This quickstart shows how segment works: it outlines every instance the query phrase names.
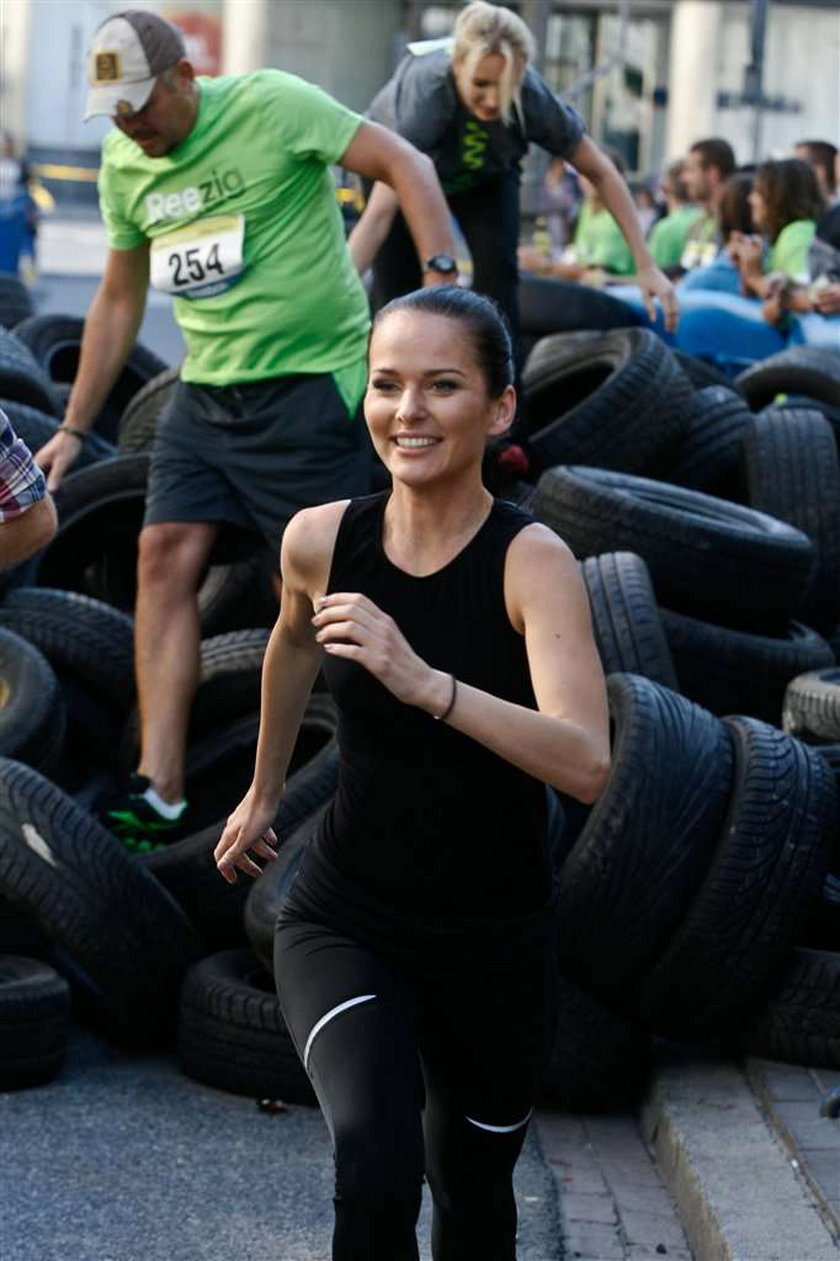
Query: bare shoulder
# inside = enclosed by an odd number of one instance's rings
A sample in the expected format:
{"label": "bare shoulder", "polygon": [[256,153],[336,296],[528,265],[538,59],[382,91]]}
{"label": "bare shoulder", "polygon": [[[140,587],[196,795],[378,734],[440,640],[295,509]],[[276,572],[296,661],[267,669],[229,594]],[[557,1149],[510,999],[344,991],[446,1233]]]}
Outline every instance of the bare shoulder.
{"label": "bare shoulder", "polygon": [[281,551],[281,567],[284,585],[307,592],[312,595],[321,593],[325,590],[340,522],[350,501],[342,500],[303,509],[291,519],[284,533]]}
{"label": "bare shoulder", "polygon": [[588,602],[578,562],[570,548],[555,532],[545,525],[534,523],[523,528],[512,540],[507,552],[504,581],[505,600],[512,623],[520,632],[528,612],[562,603],[571,611],[581,600],[588,610]]}
{"label": "bare shoulder", "polygon": [[528,575],[534,565],[555,568],[577,574],[577,562],[570,548],[558,534],[546,525],[535,522],[523,528],[512,540],[508,550],[506,569],[512,575],[518,573]]}

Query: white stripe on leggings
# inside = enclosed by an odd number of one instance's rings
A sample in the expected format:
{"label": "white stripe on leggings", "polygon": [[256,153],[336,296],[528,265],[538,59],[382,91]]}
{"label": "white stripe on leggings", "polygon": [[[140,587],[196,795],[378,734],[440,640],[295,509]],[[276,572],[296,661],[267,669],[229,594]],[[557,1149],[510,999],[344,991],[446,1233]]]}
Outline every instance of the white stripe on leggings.
{"label": "white stripe on leggings", "polygon": [[331,1019],[343,1012],[359,1004],[376,998],[376,994],[368,994],[349,999],[339,1004],[319,1019],[312,1029],[305,1045],[303,1057],[303,1064],[305,1071],[308,1071],[308,1064],[312,1043],[317,1035]]}
{"label": "white stripe on leggings", "polygon": [[523,1120],[512,1125],[504,1126],[498,1126],[492,1125],[478,1121],[468,1116],[466,1118],[470,1123],[481,1129],[495,1133],[509,1133],[521,1128],[527,1124],[531,1117],[533,1109],[529,1109],[529,1111]]}

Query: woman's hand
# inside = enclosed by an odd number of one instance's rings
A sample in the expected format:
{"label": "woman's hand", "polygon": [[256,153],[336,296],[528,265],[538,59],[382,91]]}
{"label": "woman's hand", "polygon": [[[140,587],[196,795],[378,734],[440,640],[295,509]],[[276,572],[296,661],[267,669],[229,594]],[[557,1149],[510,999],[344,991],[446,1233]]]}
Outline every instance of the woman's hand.
{"label": "woman's hand", "polygon": [[277,838],[271,824],[276,814],[277,803],[259,802],[252,787],[228,819],[220,839],[214,850],[214,858],[219,872],[228,883],[237,883],[236,867],[252,877],[260,876],[262,869],[248,855],[248,850],[265,859],[274,860],[277,856],[273,847],[277,846]]}
{"label": "woman's hand", "polygon": [[654,299],[659,301],[663,309],[666,331],[675,333],[679,322],[679,303],[674,285],[656,265],[652,263],[637,270],[637,283],[642,292],[645,305],[650,321],[654,322],[656,313]]}
{"label": "woman's hand", "polygon": [[314,600],[315,614],[312,620],[316,633],[316,639],[328,654],[356,662],[364,667],[400,701],[423,708],[432,713],[440,713],[446,708],[451,684],[451,677],[429,666],[413,650],[392,618],[381,610],[367,597],[359,593],[332,593]]}

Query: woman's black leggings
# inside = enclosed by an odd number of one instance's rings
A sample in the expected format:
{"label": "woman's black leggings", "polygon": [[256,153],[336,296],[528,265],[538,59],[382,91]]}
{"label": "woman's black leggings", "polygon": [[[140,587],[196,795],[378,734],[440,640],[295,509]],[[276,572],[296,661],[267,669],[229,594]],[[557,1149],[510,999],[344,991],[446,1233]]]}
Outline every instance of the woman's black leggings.
{"label": "woman's black leggings", "polygon": [[[517,362],[519,358],[518,264],[517,255],[520,222],[518,178],[513,175],[487,181],[464,192],[447,194],[448,204],[465,237],[473,262],[473,289],[492,298],[498,303],[508,320]],[[373,265],[372,301],[376,310],[393,298],[417,289],[422,285],[422,275],[415,245],[402,215],[398,213]]]}
{"label": "woman's black leggings", "polygon": [[501,925],[498,935],[480,945],[464,934],[434,933],[392,952],[375,952],[341,932],[287,909],[280,915],[275,942],[275,971],[283,1014],[317,1094],[333,1140],[336,1174],[333,1261],[417,1261],[416,1228],[424,1171],[433,1197],[433,1257],[438,1261],[514,1261],[516,1225],[512,1172],[523,1143],[535,1093],[551,1050],[556,1016],[556,989],[550,915],[508,935]]}

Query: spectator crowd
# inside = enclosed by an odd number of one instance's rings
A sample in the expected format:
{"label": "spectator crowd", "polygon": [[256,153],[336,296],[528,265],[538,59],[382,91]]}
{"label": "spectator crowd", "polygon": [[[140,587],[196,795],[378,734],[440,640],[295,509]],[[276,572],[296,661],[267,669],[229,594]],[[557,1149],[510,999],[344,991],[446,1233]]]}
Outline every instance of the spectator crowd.
{"label": "spectator crowd", "polygon": [[[668,163],[660,180],[648,180],[635,188],[636,204],[654,262],[676,283],[683,319],[672,341],[687,352],[737,367],[791,345],[804,343],[840,349],[840,153],[832,141],[802,140],[790,156],[739,167],[729,141],[715,137],[696,141],[685,156]],[[519,265],[527,270],[602,287],[642,313],[645,307],[633,277],[632,259],[614,220],[592,186],[554,163],[545,177],[545,194],[553,212],[539,221],[532,243],[520,246]],[[657,316],[656,330],[669,337]]]}

